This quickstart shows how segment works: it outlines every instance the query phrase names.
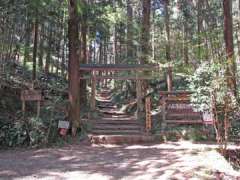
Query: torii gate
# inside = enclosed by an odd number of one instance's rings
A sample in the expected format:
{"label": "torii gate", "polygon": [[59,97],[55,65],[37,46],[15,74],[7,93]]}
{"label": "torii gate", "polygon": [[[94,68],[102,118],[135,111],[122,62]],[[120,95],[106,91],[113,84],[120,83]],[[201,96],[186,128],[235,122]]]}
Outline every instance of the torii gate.
{"label": "torii gate", "polygon": [[[124,80],[136,80],[137,103],[139,109],[140,107],[142,97],[141,86],[141,81],[144,80],[150,80],[154,78],[151,76],[145,76],[141,75],[142,72],[158,70],[160,65],[156,64],[150,64],[146,65],[138,64],[81,64],[80,67],[80,71],[87,71],[91,72],[91,76],[86,76],[80,77],[80,81],[82,79],[90,79],[91,81],[91,89],[92,87],[90,105],[92,110],[95,110],[96,105],[96,101],[95,97],[96,93],[96,81],[99,80],[107,79]],[[134,74],[131,76],[118,76],[114,75],[106,76],[98,76],[97,77],[96,72],[120,72],[123,71],[130,71]]]}

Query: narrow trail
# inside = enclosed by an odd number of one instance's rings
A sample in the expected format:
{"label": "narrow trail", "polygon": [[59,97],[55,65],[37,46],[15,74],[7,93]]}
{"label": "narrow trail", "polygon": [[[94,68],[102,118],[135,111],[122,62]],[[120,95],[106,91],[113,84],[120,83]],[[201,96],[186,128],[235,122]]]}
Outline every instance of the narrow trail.
{"label": "narrow trail", "polygon": [[111,90],[107,89],[104,89],[97,93],[97,98],[96,96],[98,110],[102,113],[103,116],[120,116],[118,117],[124,116],[128,116],[118,108],[117,109],[117,105],[113,102],[113,98]]}
{"label": "narrow trail", "polygon": [[94,127],[93,129],[92,134],[99,135],[139,135],[143,134],[143,128],[139,123],[136,118],[132,115],[129,115],[125,113],[119,109],[117,107],[114,103],[112,99],[111,92],[110,90],[102,90],[97,96],[97,104],[98,110],[100,113],[100,118],[96,119],[94,122]]}
{"label": "narrow trail", "polygon": [[93,128],[89,136],[93,144],[129,144],[148,143],[154,141],[154,137],[149,135],[145,133],[144,125],[140,123],[134,115],[127,114],[116,106],[113,101],[110,90],[103,90],[97,94],[97,108],[99,112],[100,116],[92,120]]}

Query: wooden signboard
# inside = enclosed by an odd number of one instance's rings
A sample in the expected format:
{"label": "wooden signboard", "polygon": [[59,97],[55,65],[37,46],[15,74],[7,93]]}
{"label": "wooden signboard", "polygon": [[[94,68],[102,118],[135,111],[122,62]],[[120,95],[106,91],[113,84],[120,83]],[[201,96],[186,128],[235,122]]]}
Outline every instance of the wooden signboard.
{"label": "wooden signboard", "polygon": [[21,93],[21,100],[24,101],[41,101],[42,98],[41,91],[37,90],[23,90]]}
{"label": "wooden signboard", "polygon": [[146,113],[146,132],[149,133],[152,127],[151,112],[151,98],[150,97],[146,97],[145,105]]}
{"label": "wooden signboard", "polygon": [[[201,112],[195,110],[193,105],[191,104],[190,97],[191,92],[162,92],[161,95],[162,96],[161,103],[161,109],[162,119],[163,123],[169,123],[188,124],[200,124],[204,123]],[[212,119],[210,118],[206,116],[206,119]]]}
{"label": "wooden signboard", "polygon": [[39,90],[23,90],[21,93],[22,109],[24,115],[25,113],[26,101],[37,101],[37,117],[39,117],[40,113],[40,103],[42,99],[41,91]]}
{"label": "wooden signboard", "polygon": [[192,108],[191,104],[169,104],[167,108],[170,109],[192,109],[193,107]]}

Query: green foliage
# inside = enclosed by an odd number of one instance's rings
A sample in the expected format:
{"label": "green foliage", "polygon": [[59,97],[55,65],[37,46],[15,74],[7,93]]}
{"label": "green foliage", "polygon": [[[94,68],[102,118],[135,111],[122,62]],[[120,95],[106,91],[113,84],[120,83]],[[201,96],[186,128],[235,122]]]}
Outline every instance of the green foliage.
{"label": "green foliage", "polygon": [[43,124],[41,119],[36,118],[32,117],[33,118],[30,118],[25,121],[21,119],[18,121],[13,123],[9,122],[8,123],[0,122],[1,126],[0,127],[0,146],[4,147],[5,146],[12,147],[25,145],[29,145],[33,146],[39,144],[43,141],[46,130],[46,128]]}
{"label": "green foliage", "polygon": [[22,117],[21,111],[16,118],[17,120],[12,121],[0,120],[0,146],[5,147],[11,147],[27,145],[28,146],[34,146],[49,143],[54,143],[57,138],[57,127],[58,121],[64,119],[64,114],[59,109],[58,103],[62,103],[64,107],[64,101],[61,99],[55,99],[53,104],[49,104],[48,106],[44,106],[41,111],[41,118],[36,118],[36,113],[32,112],[26,113],[25,117]]}
{"label": "green foliage", "polygon": [[239,140],[240,134],[240,129],[239,114],[238,117],[235,118],[239,119],[233,122],[231,127],[230,128],[230,141],[231,139],[235,140]]}
{"label": "green foliage", "polygon": [[[220,149],[224,152],[227,146],[229,132],[237,134],[239,133],[238,126],[232,127],[232,125],[239,117],[239,108],[238,103],[231,89],[227,83],[228,82],[227,71],[227,65],[224,63],[215,63],[217,62],[211,64],[207,63],[203,63],[196,71],[193,76],[189,79],[190,83],[189,88],[193,92],[191,100],[197,109],[203,112],[208,112],[213,115],[214,123],[214,127],[216,135],[216,138],[220,146]],[[230,129],[228,128],[233,127]]]}
{"label": "green foliage", "polygon": [[189,79],[189,90],[193,92],[194,92],[191,97],[191,100],[197,109],[201,111],[209,110],[211,107],[210,108],[211,101],[210,94],[214,87],[212,85],[214,79],[214,75],[218,70],[219,67],[214,64],[212,65],[208,63],[203,63],[195,72]]}
{"label": "green foliage", "polygon": [[189,88],[193,93],[191,99],[196,108],[201,111],[209,111],[211,108],[211,99],[213,92],[216,96],[216,101],[217,105],[222,106],[224,105],[225,97],[227,97],[231,99],[230,101],[235,108],[237,102],[235,98],[232,94],[231,96],[230,90],[227,84],[226,73],[226,65],[223,63],[203,63],[195,72],[189,79]]}

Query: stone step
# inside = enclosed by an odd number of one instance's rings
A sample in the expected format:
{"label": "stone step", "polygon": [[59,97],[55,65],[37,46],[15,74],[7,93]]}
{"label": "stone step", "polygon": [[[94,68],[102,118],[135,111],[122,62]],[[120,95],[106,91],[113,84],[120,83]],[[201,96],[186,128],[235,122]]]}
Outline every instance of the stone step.
{"label": "stone step", "polygon": [[97,97],[96,100],[97,103],[112,103],[112,101],[111,97],[109,98],[105,98]]}
{"label": "stone step", "polygon": [[104,100],[106,101],[98,101],[98,104],[101,105],[113,105],[116,104],[111,101],[108,101]]}
{"label": "stone step", "polygon": [[107,118],[111,118],[126,119],[137,119],[135,117],[131,116],[128,115],[124,113],[125,114],[116,114],[118,115],[112,114],[100,114],[101,118],[104,118],[102,119]]}
{"label": "stone step", "polygon": [[153,136],[141,135],[90,135],[88,136],[92,144],[130,144],[147,143],[151,143],[155,140]]}
{"label": "stone step", "polygon": [[130,116],[104,116],[106,117],[102,117],[101,120],[114,120],[125,121],[123,120],[130,121],[136,121],[138,120],[134,117]]}
{"label": "stone step", "polygon": [[126,115],[126,113],[122,112],[120,112],[116,109],[102,108],[98,110],[100,111],[99,112],[103,114],[103,116],[108,115],[115,116],[113,115],[117,116],[120,115],[118,116]]}
{"label": "stone step", "polygon": [[104,94],[102,95],[108,94],[106,95],[111,95],[111,91],[109,90],[105,90],[98,93],[99,94]]}
{"label": "stone step", "polygon": [[100,104],[102,105],[97,105],[97,107],[103,110],[104,109],[112,109],[114,110],[118,107],[117,106],[113,105],[106,105]]}
{"label": "stone step", "polygon": [[130,129],[124,130],[111,130],[111,129],[109,130],[105,129],[103,130],[99,129],[101,130],[97,129],[93,129],[91,133],[91,134],[100,135],[130,135],[135,134],[133,135],[140,134],[143,132],[140,130],[128,130]]}
{"label": "stone step", "polygon": [[141,130],[141,127],[137,125],[127,125],[123,124],[125,125],[120,124],[116,125],[102,124],[97,124],[94,126],[94,130],[97,130],[95,129],[100,130]]}
{"label": "stone step", "polygon": [[139,123],[138,121],[134,120],[93,120],[89,121],[96,125],[97,124],[107,124],[112,125],[110,124],[117,125],[138,125]]}
{"label": "stone step", "polygon": [[[108,91],[101,92],[97,94],[99,94],[99,100],[97,104],[98,109],[101,115],[98,119],[88,121],[93,123],[93,128],[91,134],[98,135],[108,135],[108,137],[114,135],[117,137],[121,139],[120,141],[125,138],[122,138],[123,135],[141,135],[143,131],[141,130],[143,130],[142,126],[140,126],[138,121],[132,116],[127,115],[123,112],[120,112],[112,101],[108,101],[105,99],[111,98],[111,93]],[[106,100],[101,102],[101,98]],[[118,136],[122,134],[121,138]]]}
{"label": "stone step", "polygon": [[112,106],[116,104],[111,101],[105,101],[101,102],[103,101],[98,101],[98,105],[103,105],[107,106],[112,105]]}
{"label": "stone step", "polygon": [[195,119],[197,120],[171,120],[167,119],[165,122],[169,124],[173,123],[176,124],[203,124],[203,120]]}

